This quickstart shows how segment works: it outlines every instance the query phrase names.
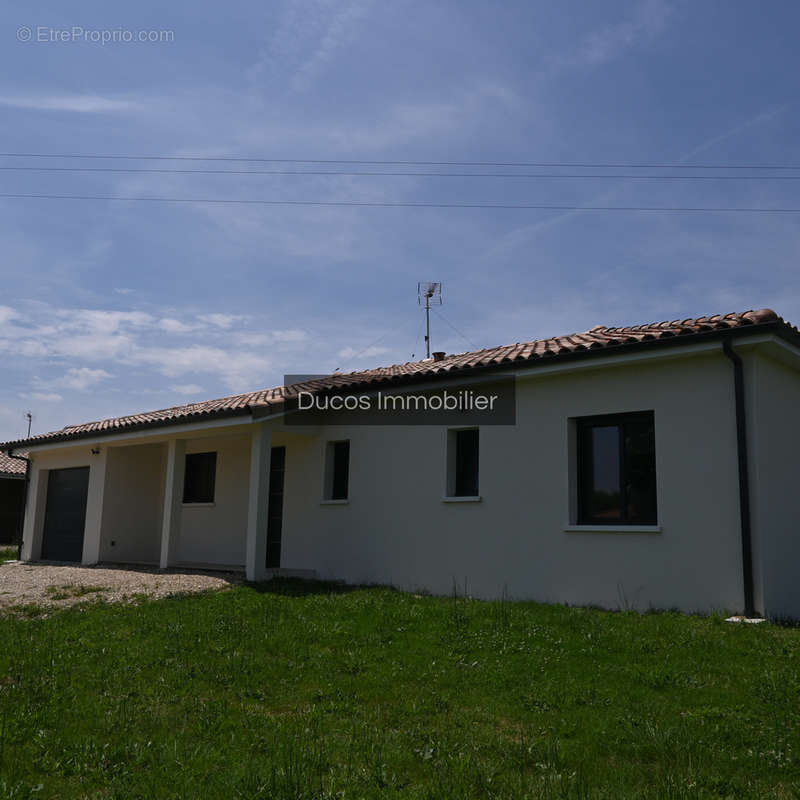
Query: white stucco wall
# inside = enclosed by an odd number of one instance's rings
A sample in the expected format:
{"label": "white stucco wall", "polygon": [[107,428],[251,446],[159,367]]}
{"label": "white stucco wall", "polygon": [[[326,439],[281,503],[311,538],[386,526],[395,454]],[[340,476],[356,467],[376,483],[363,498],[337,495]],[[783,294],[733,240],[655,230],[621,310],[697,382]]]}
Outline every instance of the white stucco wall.
{"label": "white stucco wall", "polygon": [[[614,607],[740,610],[743,604],[733,395],[730,364],[720,352],[660,362],[532,377],[517,383],[518,415],[516,427],[483,427],[480,436],[480,503],[444,503],[446,431],[440,428],[360,427],[328,429],[319,438],[288,443],[282,555],[282,567],[317,569],[321,576],[356,582],[389,582],[404,588],[449,593],[454,584],[476,596],[497,597],[505,590],[513,597]],[[642,410],[655,411],[659,533],[568,533],[570,498],[570,418]],[[349,504],[321,505],[325,441],[351,439]],[[273,443],[283,443],[277,431]]]}
{"label": "white stucco wall", "polygon": [[217,455],[215,491],[215,499],[212,505],[183,505],[181,509],[176,561],[180,563],[213,564],[244,567],[247,523],[250,459],[250,438],[242,435],[227,437],[223,436],[186,440],[186,454],[215,451]]}
{"label": "white stucco wall", "polygon": [[100,561],[157,564],[159,560],[163,503],[166,444],[152,444],[146,445],[108,448],[100,546]]}
{"label": "white stucco wall", "polygon": [[770,357],[774,350],[766,349],[761,354],[746,358],[745,371],[747,386],[749,440],[753,509],[753,528],[757,602],[768,616],[800,618],[800,582],[797,577],[800,566],[800,493],[797,486],[800,460],[800,372]]}

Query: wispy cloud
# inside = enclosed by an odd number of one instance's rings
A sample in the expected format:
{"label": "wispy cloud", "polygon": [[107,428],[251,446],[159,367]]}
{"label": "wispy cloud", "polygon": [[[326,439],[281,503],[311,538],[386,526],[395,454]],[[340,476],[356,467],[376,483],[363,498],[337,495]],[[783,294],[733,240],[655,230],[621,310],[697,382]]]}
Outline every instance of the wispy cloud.
{"label": "wispy cloud", "polygon": [[371,0],[347,0],[343,2],[332,2],[328,0],[290,0],[286,6],[282,18],[270,40],[249,72],[251,79],[258,81],[265,73],[274,77],[286,76],[288,86],[294,91],[301,92],[309,89],[315,80],[339,51],[354,41],[358,34],[361,23],[371,5]]}
{"label": "wispy cloud", "polygon": [[194,396],[199,398],[204,396],[205,390],[202,386],[192,383],[187,384],[175,384],[170,386],[170,390],[180,395],[189,396]]}
{"label": "wispy cloud", "polygon": [[0,106],[21,109],[41,111],[53,111],[83,113],[127,113],[140,111],[143,107],[140,103],[129,100],[117,99],[93,95],[59,95],[41,96],[30,95],[26,96],[0,96]]}
{"label": "wispy cloud", "polygon": [[671,5],[663,0],[645,0],[638,7],[631,18],[593,31],[583,37],[574,49],[561,52],[550,58],[550,68],[569,68],[596,67],[616,59],[632,48],[645,44],[665,29],[672,11]]}
{"label": "wispy cloud", "polygon": [[[304,331],[288,329],[252,330],[243,327],[248,318],[242,315],[214,313],[177,317],[134,311],[55,309],[37,302],[24,312],[4,313],[0,318],[0,351],[9,363],[18,358],[38,371],[37,363],[51,370],[54,363],[68,367],[60,376],[43,378],[36,373],[30,380],[32,390],[41,394],[54,391],[83,392],[113,377],[113,366],[123,373],[135,368],[169,378],[208,376],[234,392],[263,387],[278,355],[289,361],[307,338]],[[173,384],[179,394],[200,394],[203,390],[200,384],[190,381]],[[218,334],[220,330],[227,331],[223,341]]]}
{"label": "wispy cloud", "polygon": [[67,370],[66,374],[50,382],[50,386],[79,391],[84,391],[104,380],[112,378],[112,374],[102,369],[94,369],[86,367],[79,368],[71,368]]}

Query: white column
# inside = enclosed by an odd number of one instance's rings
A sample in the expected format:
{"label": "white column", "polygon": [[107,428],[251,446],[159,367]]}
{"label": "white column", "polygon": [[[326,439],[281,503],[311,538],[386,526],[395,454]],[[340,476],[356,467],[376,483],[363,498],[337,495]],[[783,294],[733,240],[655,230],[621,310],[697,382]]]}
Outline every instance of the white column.
{"label": "white column", "polygon": [[248,508],[248,520],[246,550],[246,576],[249,581],[265,580],[266,576],[266,556],[269,476],[272,433],[265,422],[256,426],[251,439],[251,454]]}
{"label": "white column", "polygon": [[41,558],[42,538],[46,500],[48,471],[40,469],[35,461],[31,462],[29,481],[26,501],[23,534],[23,543],[21,557],[24,561],[35,560]]}
{"label": "white column", "polygon": [[107,447],[101,447],[99,453],[91,455],[88,485],[86,516],[82,557],[81,563],[85,565],[95,564],[99,561],[102,530],[102,518],[104,495],[107,468]]}
{"label": "white column", "polygon": [[181,439],[173,439],[168,442],[161,543],[160,567],[164,569],[171,565],[174,561],[180,534],[180,525],[182,506],[185,465],[185,441]]}

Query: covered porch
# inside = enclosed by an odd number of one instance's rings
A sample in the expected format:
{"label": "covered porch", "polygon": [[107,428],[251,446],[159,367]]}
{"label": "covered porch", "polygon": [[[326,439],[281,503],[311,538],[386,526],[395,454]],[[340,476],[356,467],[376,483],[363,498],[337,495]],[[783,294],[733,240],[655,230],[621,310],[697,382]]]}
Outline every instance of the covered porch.
{"label": "covered porch", "polygon": [[287,570],[281,561],[281,546],[286,450],[315,434],[282,430],[278,420],[182,426],[158,433],[129,433],[50,445],[45,452],[30,451],[31,467],[23,538],[22,559],[32,561],[45,560],[68,561],[85,564],[120,563],[168,567],[210,568],[245,572],[248,580],[264,580],[279,572],[312,576],[314,571],[302,568]]}

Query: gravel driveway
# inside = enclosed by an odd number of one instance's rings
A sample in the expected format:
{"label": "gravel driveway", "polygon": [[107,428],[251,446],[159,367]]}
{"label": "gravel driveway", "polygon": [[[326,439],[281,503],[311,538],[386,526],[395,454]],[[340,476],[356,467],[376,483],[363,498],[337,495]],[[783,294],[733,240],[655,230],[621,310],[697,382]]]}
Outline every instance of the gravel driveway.
{"label": "gravel driveway", "polygon": [[239,573],[176,569],[162,571],[154,568],[103,565],[88,567],[63,564],[8,562],[0,565],[0,610],[10,607],[31,604],[61,607],[95,599],[113,602],[132,600],[138,596],[163,597],[177,593],[222,589],[244,581],[244,575]]}

